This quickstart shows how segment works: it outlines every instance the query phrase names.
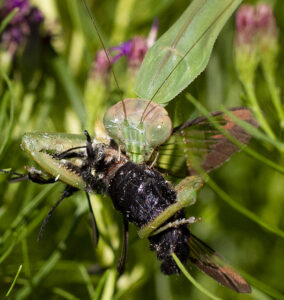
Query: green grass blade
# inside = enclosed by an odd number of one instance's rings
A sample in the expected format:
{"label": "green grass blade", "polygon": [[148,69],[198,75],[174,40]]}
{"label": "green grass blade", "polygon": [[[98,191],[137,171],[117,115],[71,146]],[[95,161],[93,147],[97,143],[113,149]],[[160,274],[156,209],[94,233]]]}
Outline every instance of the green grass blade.
{"label": "green grass blade", "polygon": [[236,210],[257,224],[261,227],[274,234],[282,238],[284,238],[284,231],[274,226],[268,224],[255,214],[250,211],[240,204],[236,202],[210,178],[207,174],[203,173],[202,175],[203,177],[211,188],[216,192],[219,197]]}
{"label": "green grass blade", "polygon": [[252,285],[259,290],[267,295],[268,295],[274,299],[280,300],[284,300],[284,295],[280,292],[276,290],[270,286],[260,281],[254,277],[242,271],[241,272],[241,273],[246,280]]}
{"label": "green grass blade", "polygon": [[56,294],[60,296],[65,299],[72,300],[80,300],[80,299],[68,292],[60,288],[56,288],[58,287],[54,288],[53,289],[54,294]]}
{"label": "green grass blade", "polygon": [[1,75],[6,83],[8,87],[8,90],[10,94],[10,101],[11,105],[10,106],[9,121],[7,126],[6,133],[2,142],[0,149],[0,156],[8,143],[9,138],[11,138],[11,133],[14,120],[14,104],[13,100],[14,96],[13,92],[12,83],[6,74],[0,66]]}
{"label": "green grass blade", "polygon": [[13,289],[19,275],[22,269],[22,263],[19,267],[17,272],[11,285],[7,293],[6,294],[6,298],[8,298]]}
{"label": "green grass blade", "polygon": [[31,279],[32,285],[33,286],[27,285],[25,286],[19,290],[15,296],[15,299],[18,300],[24,299],[28,297],[32,291],[32,287],[36,287],[47,274],[49,274],[54,267],[60,259],[61,257],[61,250],[56,250],[47,260],[39,271],[39,272],[34,275],[32,281]]}
{"label": "green grass blade", "polygon": [[104,300],[113,299],[114,294],[115,290],[116,283],[117,277],[117,270],[115,269],[111,269],[107,275],[106,281],[104,287],[104,289],[102,293],[101,300]]}
{"label": "green grass blade", "polygon": [[0,25],[0,34],[4,31],[6,27],[17,13],[19,12],[19,9],[18,8],[14,8],[3,20]]}
{"label": "green grass blade", "polygon": [[231,118],[234,122],[235,123],[241,127],[252,136],[257,139],[264,142],[268,143],[280,150],[282,153],[284,150],[284,143],[275,139],[273,139],[254,126],[244,121],[237,117],[224,107],[222,105],[221,110],[224,112]]}
{"label": "green grass blade", "polygon": [[91,300],[95,292],[91,279],[85,267],[81,264],[77,267],[79,267],[79,271],[82,277],[88,291],[90,298]]}
{"label": "green grass blade", "polygon": [[173,253],[172,254],[172,255],[176,263],[181,271],[185,276],[200,292],[208,297],[213,300],[222,300],[221,298],[217,297],[200,285],[189,273],[184,266],[180,261],[177,256]]}
{"label": "green grass blade", "polygon": [[11,226],[11,228],[16,228],[24,218],[26,216],[45,198],[55,186],[53,185],[49,185],[45,187],[44,187],[20,212],[12,223]]}
{"label": "green grass blade", "polygon": [[74,111],[75,111],[80,121],[83,128],[85,128],[86,117],[86,113],[83,102],[83,97],[74,80],[71,75],[69,70],[62,58],[57,58],[52,61],[53,67],[57,76],[57,77],[64,89],[70,101]]}
{"label": "green grass blade", "polygon": [[256,159],[277,171],[283,174],[284,174],[284,167],[283,167],[267,158],[250,148],[250,147],[243,144],[233,137],[216,122],[211,116],[209,111],[202,105],[191,95],[187,95],[186,97],[203,115],[207,117],[209,121],[213,124],[215,128],[219,130],[222,134],[232,142],[235,144],[242,150],[252,157]]}
{"label": "green grass blade", "polygon": [[96,287],[92,300],[99,300],[104,286],[107,278],[108,278],[110,270],[106,270],[108,271],[105,271],[102,277],[100,278],[99,282]]}

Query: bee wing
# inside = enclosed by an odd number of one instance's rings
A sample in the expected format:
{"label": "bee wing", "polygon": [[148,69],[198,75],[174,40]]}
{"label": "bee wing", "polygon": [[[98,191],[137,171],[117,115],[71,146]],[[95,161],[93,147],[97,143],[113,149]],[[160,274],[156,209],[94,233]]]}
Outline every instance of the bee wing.
{"label": "bee wing", "polygon": [[214,279],[222,285],[227,287],[237,292],[242,293],[251,293],[251,287],[232,267],[228,265],[220,255],[209,246],[192,234],[189,239],[190,255],[190,261],[199,269],[206,274]]}
{"label": "bee wing", "polygon": [[[175,159],[175,165],[172,169],[177,169],[180,175],[180,169],[185,162],[188,170],[191,175],[198,173],[197,170],[201,168],[205,171],[208,172],[218,167],[230,158],[230,156],[240,149],[234,144],[218,130],[214,126],[206,117],[200,117],[190,121],[189,121],[175,128],[172,136],[168,141],[168,142],[161,146],[159,150],[160,156],[158,166],[167,169],[167,163],[171,166],[170,162],[165,163],[164,154],[172,155]],[[235,123],[228,115],[220,111],[218,111],[211,114],[211,115],[217,123],[233,137],[245,145],[250,141],[251,135],[247,133],[244,129]],[[246,108],[238,107],[230,109],[230,112],[240,119],[249,123],[254,126],[257,126],[257,123],[253,117],[251,111]],[[179,157],[184,157],[183,160]]]}

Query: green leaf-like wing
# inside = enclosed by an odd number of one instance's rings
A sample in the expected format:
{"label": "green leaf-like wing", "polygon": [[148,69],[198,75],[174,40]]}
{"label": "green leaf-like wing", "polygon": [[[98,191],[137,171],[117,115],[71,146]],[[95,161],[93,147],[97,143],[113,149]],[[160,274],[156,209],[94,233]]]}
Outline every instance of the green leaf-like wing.
{"label": "green leaf-like wing", "polygon": [[242,0],[194,0],[183,14],[177,21],[148,51],[141,67],[136,81],[135,92],[140,98],[151,99],[160,104],[166,104],[184,89],[203,71],[207,64],[215,41],[224,24]]}

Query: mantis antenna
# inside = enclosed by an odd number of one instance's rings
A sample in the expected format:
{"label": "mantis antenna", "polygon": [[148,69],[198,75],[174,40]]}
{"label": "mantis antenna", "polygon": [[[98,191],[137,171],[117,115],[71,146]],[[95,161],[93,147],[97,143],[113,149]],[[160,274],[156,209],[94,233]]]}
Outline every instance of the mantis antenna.
{"label": "mantis antenna", "polygon": [[[89,16],[91,20],[97,35],[99,39],[105,53],[109,64],[111,69],[112,74],[115,81],[115,83],[121,95],[123,95],[123,94],[122,90],[121,90],[116,76],[108,53],[106,50],[106,48],[102,38],[97,27],[95,20],[93,16],[90,11],[89,7],[87,5],[85,0],[82,0],[82,1]],[[126,119],[126,109],[125,104],[123,98],[122,100],[124,117],[125,121]]]}

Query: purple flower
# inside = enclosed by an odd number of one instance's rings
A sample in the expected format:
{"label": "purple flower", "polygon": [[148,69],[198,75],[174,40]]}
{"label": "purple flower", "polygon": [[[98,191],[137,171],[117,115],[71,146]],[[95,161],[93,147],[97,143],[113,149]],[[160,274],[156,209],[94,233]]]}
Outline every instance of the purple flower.
{"label": "purple flower", "polygon": [[159,20],[155,19],[147,39],[139,36],[136,36],[126,42],[122,43],[118,46],[114,46],[109,49],[110,53],[116,52],[112,60],[113,65],[120,57],[125,56],[131,69],[138,69],[142,63],[142,62],[147,51],[154,43],[156,39],[158,30],[158,21]]}
{"label": "purple flower", "polygon": [[32,7],[30,13],[29,17],[29,21],[34,24],[40,24],[44,21],[44,17],[41,11],[35,7]]}
{"label": "purple flower", "polygon": [[120,57],[124,56],[129,57],[131,48],[132,46],[132,40],[129,40],[128,42],[122,43],[118,46],[116,46],[109,48],[109,50],[112,54],[112,52],[117,52],[113,58],[112,59],[112,64],[114,64]]}
{"label": "purple flower", "polygon": [[39,30],[39,26],[43,21],[43,16],[41,12],[35,7],[30,5],[29,0],[5,0],[0,10],[0,22],[16,8],[18,8],[18,12],[16,14],[7,26],[3,32],[0,37],[2,45],[9,51],[13,56],[19,45],[21,45],[27,38],[31,33]]}
{"label": "purple flower", "polygon": [[140,37],[136,36],[138,37],[134,37],[132,40],[131,46],[128,58],[129,58],[129,63],[130,67],[135,69],[136,68],[138,69],[141,65],[146,53],[148,49],[147,40],[144,38]]}
{"label": "purple flower", "polygon": [[111,65],[109,62],[104,51],[105,50],[99,50],[95,59],[93,71],[91,71],[91,76],[95,75],[104,80],[107,80],[108,76],[111,66],[115,64],[118,59],[124,56],[127,60],[130,71],[137,71],[141,65],[147,51],[154,43],[156,39],[158,30],[158,23],[157,18],[154,22],[147,39],[142,37],[136,36],[131,39],[116,46],[112,47],[107,50],[110,56]]}

